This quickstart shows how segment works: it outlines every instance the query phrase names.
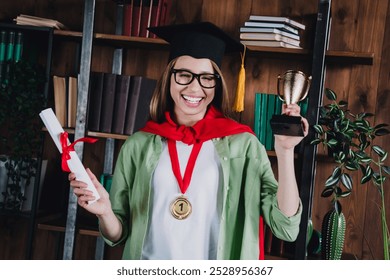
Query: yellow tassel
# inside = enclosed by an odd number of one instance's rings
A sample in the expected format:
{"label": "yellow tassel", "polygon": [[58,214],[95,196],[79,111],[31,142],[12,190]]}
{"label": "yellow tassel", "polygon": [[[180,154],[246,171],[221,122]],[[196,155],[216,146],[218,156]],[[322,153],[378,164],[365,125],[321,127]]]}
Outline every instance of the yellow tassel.
{"label": "yellow tassel", "polygon": [[244,111],[244,107],[245,87],[245,71],[244,62],[245,58],[246,46],[244,46],[244,51],[242,55],[241,53],[241,67],[239,72],[237,86],[236,91],[234,104],[232,109],[236,112],[240,112]]}

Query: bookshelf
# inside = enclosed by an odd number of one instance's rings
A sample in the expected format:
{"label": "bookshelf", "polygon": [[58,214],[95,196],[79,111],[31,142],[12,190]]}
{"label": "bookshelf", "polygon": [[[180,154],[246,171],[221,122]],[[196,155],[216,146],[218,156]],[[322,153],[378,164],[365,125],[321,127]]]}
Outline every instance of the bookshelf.
{"label": "bookshelf", "polygon": [[[155,67],[158,70],[147,70],[154,75],[161,69],[161,65],[165,63],[165,57],[160,57],[156,64],[152,63],[143,63],[149,55],[157,57],[166,52],[168,45],[160,39],[145,38],[116,35],[111,26],[114,18],[112,10],[104,8],[114,5],[112,0],[94,1],[93,8],[97,21],[92,30],[84,27],[80,28],[82,10],[81,5],[86,7],[87,1],[82,1],[74,5],[75,14],[68,23],[64,12],[52,11],[54,16],[68,25],[74,30],[54,30],[52,35],[60,48],[70,42],[74,43],[76,51],[69,51],[69,55],[61,58],[55,57],[55,69],[52,73],[66,74],[70,72],[77,73],[80,65],[68,66],[73,60],[80,64],[85,57],[92,56],[91,68],[106,71],[112,71],[112,67],[98,66],[96,60],[103,59],[111,60],[114,54],[101,49],[108,48],[113,49],[123,49],[124,55],[122,62],[126,72],[137,71],[142,74],[148,69]],[[234,36],[241,22],[251,10],[277,15],[291,15],[300,19],[315,12],[319,1],[315,0],[306,2],[300,9],[296,8],[286,9],[290,6],[281,0],[271,7],[263,2],[259,4],[249,1],[231,1],[232,6],[227,7],[223,1],[198,1],[175,1],[178,15],[174,15],[172,20],[179,23],[198,20],[211,20]],[[374,71],[366,80],[364,75],[372,68],[377,69],[381,53],[372,47],[360,47],[363,43],[356,42],[355,46],[351,46],[349,36],[357,36],[354,30],[345,31],[341,28],[349,29],[349,26],[340,28],[340,21],[335,20],[332,29],[336,26],[338,32],[343,33],[343,37],[333,50],[325,51],[325,64],[329,65],[327,75],[330,82],[334,81],[344,90],[355,88],[341,78],[349,78],[345,72],[352,70],[351,84],[357,81],[361,82],[365,85],[370,84],[375,89],[374,83],[369,82],[374,76]],[[248,47],[247,57],[248,67],[248,82],[246,105],[252,104],[251,95],[256,87],[273,83],[272,76],[278,70],[275,66],[271,72],[267,69],[270,64],[297,62],[311,67],[314,53],[312,48],[299,50],[258,47]],[[93,160],[100,160],[106,149],[106,141],[108,148],[112,145],[119,146],[128,136],[123,135],[95,132],[85,129],[83,135],[99,138],[99,148],[83,147],[82,151],[84,159],[89,163]],[[90,234],[92,240],[96,237],[97,231],[88,229],[87,225],[83,225],[83,219],[77,219],[73,240],[76,244],[73,249],[77,251],[77,237],[82,230],[84,238]],[[229,57],[223,73],[228,73],[229,80],[233,80],[236,66],[233,59]],[[61,218],[56,226],[58,235],[64,235],[66,228],[66,218]],[[337,10],[343,7],[347,1],[332,1],[332,13],[337,17]],[[82,55],[82,51],[88,50],[87,43],[82,41],[85,35],[91,40],[93,54]],[[50,230],[50,220],[38,220],[39,230]],[[242,119],[244,123],[251,125],[250,109],[247,105]],[[356,16],[357,20],[359,30],[368,30],[369,28],[362,29],[362,21],[367,21],[367,17],[363,15]],[[37,15],[45,15],[43,3],[37,10],[32,10]],[[261,71],[259,76],[255,76],[255,67],[250,67],[257,63],[260,64]],[[9,11],[19,12],[14,4],[7,4],[11,9],[4,9],[5,14]],[[358,38],[368,42],[371,37],[363,33]],[[80,128],[66,130],[74,135],[80,133]],[[303,159],[302,154],[297,152],[296,157],[298,162]],[[370,107],[375,99],[372,95],[368,97]],[[268,92],[273,92],[272,86],[264,86]],[[232,9],[241,12],[231,17]],[[112,152],[108,152],[105,158],[110,160]],[[59,67],[61,61],[64,65],[65,70]],[[269,156],[273,158],[274,154],[270,151]],[[59,245],[63,248],[63,239]],[[360,5],[367,5],[365,0]],[[87,74],[84,69],[80,74]],[[338,51],[344,49],[352,51]],[[99,58],[92,58],[97,54]],[[252,87],[252,82],[257,85]],[[189,11],[188,7],[194,8]]]}
{"label": "bookshelf", "polygon": [[[47,27],[25,26],[18,25],[7,23],[0,23],[0,31],[13,32],[19,32],[23,35],[22,48],[22,55],[21,60],[28,61],[33,65],[40,65],[43,69],[44,80],[43,83],[43,95],[46,100],[48,96],[49,86],[49,79],[51,71],[53,40],[53,29]],[[31,258],[32,252],[32,243],[34,238],[35,228],[35,224],[38,213],[38,206],[41,178],[41,176],[37,176],[33,178],[34,180],[34,184],[28,186],[33,188],[32,195],[29,202],[32,205],[25,211],[22,207],[20,211],[9,210],[0,208],[0,218],[3,219],[11,218],[16,219],[23,219],[28,224],[27,229],[27,237],[26,245],[24,249],[25,257],[27,259]],[[37,160],[38,165],[36,169],[36,174],[41,174],[42,165],[42,161],[43,137],[41,137],[41,145],[39,154]],[[7,154],[7,150],[1,149],[0,154]]]}
{"label": "bookshelf", "polygon": [[[165,51],[169,48],[165,41],[158,39],[124,36],[122,35],[99,33],[94,32],[95,0],[86,0],[84,10],[84,24],[82,32],[55,30],[54,35],[58,40],[74,41],[81,44],[80,69],[80,78],[79,91],[81,100],[78,105],[77,120],[78,126],[74,129],[75,139],[80,138],[85,135],[89,136],[98,137],[106,141],[105,148],[105,152],[104,172],[111,172],[113,163],[113,153],[115,141],[120,140],[125,140],[128,136],[115,134],[88,131],[85,127],[86,109],[86,103],[88,92],[88,83],[91,65],[92,50],[94,46],[108,46],[115,49],[116,54],[113,61],[113,73],[121,73],[121,67],[122,57],[121,50],[129,48],[136,49],[140,48],[144,49]],[[302,59],[308,62],[314,61],[313,57],[320,55],[323,62],[318,64],[313,62],[313,67],[319,74],[317,87],[323,86],[323,81],[324,61],[344,61],[347,63],[372,65],[374,57],[373,53],[340,52],[336,51],[324,51],[325,40],[317,47],[312,50],[258,47],[248,47],[248,59],[255,57],[261,57],[281,59]],[[72,197],[72,193],[70,193],[68,211],[68,215],[66,219],[58,220],[51,226],[48,224],[40,224],[40,229],[57,230],[65,233],[64,250],[63,259],[71,259],[73,255],[75,237],[75,233],[80,233],[91,236],[98,237],[98,233],[97,229],[92,229],[81,221],[76,222],[77,210],[77,204]],[[98,238],[95,257],[102,258],[104,250],[104,246]],[[327,34],[316,34],[316,39],[324,40]],[[83,146],[77,151],[80,158],[83,158]],[[312,167],[313,161],[303,159],[301,163],[309,163]],[[306,205],[310,204],[310,198],[306,198]],[[270,152],[268,156],[275,157],[274,153]],[[297,253],[297,258],[302,258],[301,253]],[[310,156],[303,156],[303,158],[310,158]],[[306,219],[302,224],[307,223]],[[305,235],[302,240],[306,239]]]}

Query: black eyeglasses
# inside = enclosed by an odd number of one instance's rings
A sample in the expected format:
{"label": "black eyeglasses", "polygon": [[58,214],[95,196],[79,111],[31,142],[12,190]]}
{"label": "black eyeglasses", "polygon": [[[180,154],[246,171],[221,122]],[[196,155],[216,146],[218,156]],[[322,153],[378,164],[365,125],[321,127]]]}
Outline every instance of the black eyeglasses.
{"label": "black eyeglasses", "polygon": [[175,82],[180,85],[188,85],[196,78],[201,86],[204,88],[214,88],[217,84],[218,79],[220,79],[220,75],[218,74],[205,73],[201,74],[196,74],[191,72],[187,70],[176,69],[172,69],[171,71],[174,75]]}

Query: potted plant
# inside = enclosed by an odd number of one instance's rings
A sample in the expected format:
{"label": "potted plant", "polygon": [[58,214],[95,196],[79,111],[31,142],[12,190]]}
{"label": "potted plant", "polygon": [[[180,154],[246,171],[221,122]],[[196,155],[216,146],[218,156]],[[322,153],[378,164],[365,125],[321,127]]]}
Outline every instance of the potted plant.
{"label": "potted plant", "polygon": [[12,211],[21,211],[23,203],[26,199],[25,195],[28,187],[32,187],[37,170],[38,159],[41,149],[40,147],[41,135],[40,131],[42,126],[39,120],[39,113],[44,107],[45,103],[44,88],[44,79],[43,70],[35,64],[27,61],[21,61],[14,63],[9,61],[6,65],[8,76],[0,82],[0,151],[4,154],[0,156],[0,160],[6,171],[7,178],[0,194],[0,208]]}
{"label": "potted plant", "polygon": [[328,149],[329,155],[335,164],[332,174],[326,179],[325,186],[321,194],[322,197],[331,197],[332,209],[324,216],[322,227],[322,239],[321,250],[323,259],[340,259],[343,249],[345,230],[345,220],[340,201],[343,198],[347,197],[351,194],[353,187],[352,172],[362,172],[361,184],[372,182],[377,188],[381,198],[381,204],[380,206],[381,216],[384,258],[389,260],[389,233],[386,221],[386,210],[384,202],[384,191],[383,186],[387,176],[390,174],[390,170],[389,166],[385,166],[384,162],[388,154],[382,147],[374,144],[374,138],[389,134],[388,125],[383,123],[375,125],[370,124],[369,118],[373,117],[373,114],[364,112],[354,114],[348,110],[348,103],[344,101],[337,102],[337,95],[332,89],[325,89],[325,96],[331,103],[320,107],[319,123],[313,126],[317,135],[311,143],[315,145],[321,144]]}

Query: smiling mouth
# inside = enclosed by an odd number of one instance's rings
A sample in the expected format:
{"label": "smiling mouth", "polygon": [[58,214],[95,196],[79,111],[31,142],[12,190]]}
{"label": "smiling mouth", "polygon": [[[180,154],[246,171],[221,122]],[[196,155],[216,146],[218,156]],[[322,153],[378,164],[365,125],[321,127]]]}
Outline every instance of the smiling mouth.
{"label": "smiling mouth", "polygon": [[203,101],[203,97],[194,97],[183,95],[182,94],[183,99],[190,103],[195,104],[199,103],[202,99]]}

